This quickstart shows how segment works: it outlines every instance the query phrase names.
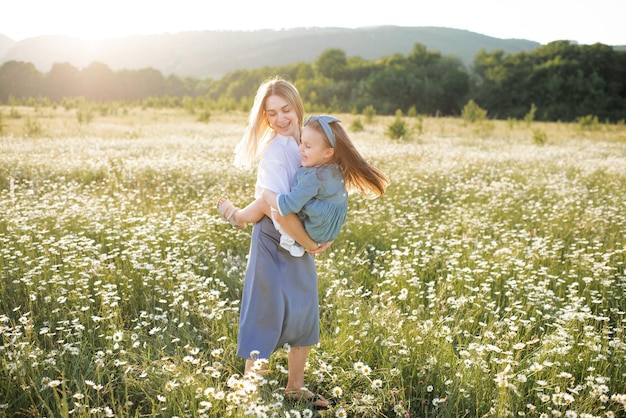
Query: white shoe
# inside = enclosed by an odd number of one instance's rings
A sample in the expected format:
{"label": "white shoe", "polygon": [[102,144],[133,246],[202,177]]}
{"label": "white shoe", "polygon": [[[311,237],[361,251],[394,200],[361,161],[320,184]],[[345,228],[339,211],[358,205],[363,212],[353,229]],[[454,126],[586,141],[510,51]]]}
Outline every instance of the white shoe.
{"label": "white shoe", "polygon": [[280,246],[285,249],[294,257],[302,257],[304,254],[304,248],[297,243],[290,237],[285,235],[281,235]]}

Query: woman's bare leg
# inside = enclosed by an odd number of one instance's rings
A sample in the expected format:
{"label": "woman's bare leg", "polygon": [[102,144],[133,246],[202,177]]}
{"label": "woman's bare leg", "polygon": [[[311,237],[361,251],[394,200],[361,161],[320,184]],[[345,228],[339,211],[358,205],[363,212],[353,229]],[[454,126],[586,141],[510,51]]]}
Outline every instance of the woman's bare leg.
{"label": "woman's bare leg", "polygon": [[[304,373],[309,351],[309,346],[300,346],[298,347],[291,347],[288,357],[288,381],[286,387],[286,391],[287,395],[297,399],[301,398],[306,399],[315,395],[311,392],[302,390],[305,388],[304,379]],[[318,395],[317,399],[313,401],[314,405],[324,408],[328,406],[329,402],[324,398]]]}

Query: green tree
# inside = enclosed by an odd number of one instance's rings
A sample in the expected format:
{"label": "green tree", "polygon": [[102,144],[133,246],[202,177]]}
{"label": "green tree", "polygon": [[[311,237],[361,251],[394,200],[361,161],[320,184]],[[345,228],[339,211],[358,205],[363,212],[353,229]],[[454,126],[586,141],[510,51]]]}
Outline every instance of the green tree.
{"label": "green tree", "polygon": [[11,96],[18,98],[38,97],[44,95],[43,86],[43,75],[37,71],[33,64],[19,61],[9,61],[0,66],[0,101],[6,103]]}
{"label": "green tree", "polygon": [[94,62],[82,70],[80,77],[81,85],[83,96],[89,100],[101,101],[112,100],[119,97],[118,79],[116,77],[114,72],[106,65],[100,62]]}
{"label": "green tree", "polygon": [[57,103],[65,97],[76,97],[81,95],[80,88],[78,82],[80,74],[79,69],[67,63],[54,63],[52,66],[50,71],[45,75],[46,90],[49,98]]}
{"label": "green tree", "polygon": [[347,58],[345,53],[343,50],[336,48],[330,48],[321,53],[316,60],[314,66],[315,70],[320,76],[334,80],[341,80],[345,77],[347,66]]}

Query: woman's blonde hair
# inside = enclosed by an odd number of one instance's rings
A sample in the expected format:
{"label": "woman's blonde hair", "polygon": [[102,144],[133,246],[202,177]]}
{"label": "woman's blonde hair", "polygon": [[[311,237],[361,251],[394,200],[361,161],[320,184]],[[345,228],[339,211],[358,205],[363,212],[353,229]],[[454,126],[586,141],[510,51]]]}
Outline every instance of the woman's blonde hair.
{"label": "woman's blonde hair", "polygon": [[[347,189],[361,192],[365,197],[370,198],[384,194],[389,183],[389,179],[383,172],[366,161],[359,152],[350,139],[340,122],[336,121],[328,124],[332,130],[334,137],[334,151],[333,162],[338,165],[342,173],[344,180]],[[332,146],[319,121],[314,119],[308,119],[305,126],[310,127],[320,132],[326,139],[328,147]]]}
{"label": "woman's blonde hair", "polygon": [[304,114],[304,107],[300,94],[293,84],[280,77],[276,76],[262,83],[257,90],[255,97],[254,102],[249,114],[247,127],[245,132],[235,151],[235,165],[243,167],[252,167],[258,160],[266,144],[274,137],[276,133],[270,126],[265,113],[265,109],[267,98],[271,96],[279,96],[287,102],[297,115],[298,121],[298,127],[302,126]]}

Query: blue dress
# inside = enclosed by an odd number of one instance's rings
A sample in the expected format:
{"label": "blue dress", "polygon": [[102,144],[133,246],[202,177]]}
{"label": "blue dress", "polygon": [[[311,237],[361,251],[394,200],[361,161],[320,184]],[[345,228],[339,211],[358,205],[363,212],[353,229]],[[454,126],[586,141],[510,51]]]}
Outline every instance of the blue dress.
{"label": "blue dress", "polygon": [[325,164],[314,167],[301,167],[296,174],[293,187],[289,193],[278,195],[277,202],[279,211],[283,216],[292,213],[297,213],[302,221],[307,232],[314,242],[321,243],[331,242],[337,237],[345,221],[348,207],[348,197],[342,173],[339,167],[335,164]]}
{"label": "blue dress", "polygon": [[247,359],[253,358],[251,352],[258,351],[257,358],[269,359],[271,353],[286,344],[293,346],[310,346],[319,343],[319,312],[317,278],[313,255],[306,253],[301,257],[294,257],[279,245],[280,235],[269,218],[265,217],[253,227],[248,264],[244,284],[240,318],[237,355]]}

